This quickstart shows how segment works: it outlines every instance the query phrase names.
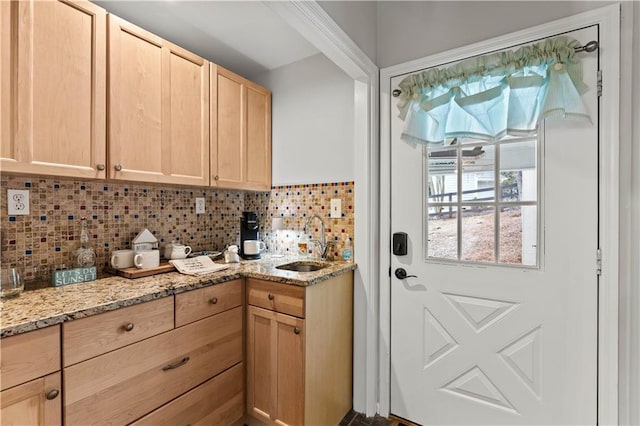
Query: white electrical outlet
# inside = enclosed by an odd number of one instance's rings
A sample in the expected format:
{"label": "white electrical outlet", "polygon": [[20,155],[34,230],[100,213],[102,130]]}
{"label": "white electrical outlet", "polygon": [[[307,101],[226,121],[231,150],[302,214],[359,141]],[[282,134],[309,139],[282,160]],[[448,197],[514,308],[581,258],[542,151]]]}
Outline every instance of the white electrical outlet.
{"label": "white electrical outlet", "polygon": [[7,189],[7,197],[8,215],[27,215],[30,213],[29,194],[29,190],[17,190]]}
{"label": "white electrical outlet", "polygon": [[341,199],[331,199],[330,202],[330,217],[333,218],[342,218]]}
{"label": "white electrical outlet", "polygon": [[196,200],[196,214],[204,214],[205,212],[205,198],[203,197],[197,197]]}

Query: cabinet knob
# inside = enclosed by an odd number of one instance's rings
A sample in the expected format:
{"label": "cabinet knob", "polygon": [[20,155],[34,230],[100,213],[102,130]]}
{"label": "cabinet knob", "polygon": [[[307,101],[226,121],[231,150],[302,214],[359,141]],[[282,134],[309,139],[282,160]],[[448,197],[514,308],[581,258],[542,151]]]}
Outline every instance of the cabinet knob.
{"label": "cabinet knob", "polygon": [[219,176],[217,174],[214,178],[214,180],[217,180],[215,181],[219,180]]}
{"label": "cabinet knob", "polygon": [[272,294],[268,294],[268,299],[270,300],[274,300],[274,295]]}
{"label": "cabinet knob", "polygon": [[294,330],[293,330],[296,335],[300,334],[301,330],[299,327],[295,327]]}
{"label": "cabinet knob", "polygon": [[48,400],[53,400],[53,399],[57,398],[60,393],[58,389],[54,389],[48,392],[47,391],[46,398]]}
{"label": "cabinet knob", "polygon": [[210,302],[210,303],[215,305],[216,303],[217,305],[218,299],[219,298],[215,297],[211,299]]}
{"label": "cabinet knob", "polygon": [[122,165],[120,164],[116,164],[114,167],[115,171],[119,171],[118,172],[122,170]]}
{"label": "cabinet knob", "polygon": [[97,164],[97,167],[96,165],[97,170],[101,171],[105,170],[105,165],[103,164]]}
{"label": "cabinet knob", "polygon": [[134,324],[132,323],[127,323],[127,324],[123,326],[124,330],[128,332],[132,331],[134,328]]}

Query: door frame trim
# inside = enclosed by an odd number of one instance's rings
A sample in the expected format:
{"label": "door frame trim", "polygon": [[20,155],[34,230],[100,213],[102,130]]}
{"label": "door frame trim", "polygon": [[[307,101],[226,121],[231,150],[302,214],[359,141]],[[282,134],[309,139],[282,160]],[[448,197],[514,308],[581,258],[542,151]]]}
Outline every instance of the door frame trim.
{"label": "door frame trim", "polygon": [[[603,73],[605,85],[600,101],[600,203],[599,207],[600,223],[599,237],[602,254],[602,274],[599,279],[598,346],[598,424],[618,424],[618,324],[619,260],[619,176],[620,126],[619,105],[620,83],[620,4],[614,4],[459,48],[382,69],[380,77],[380,219],[380,299],[379,368],[380,385],[379,413],[385,417],[390,413],[391,381],[390,335],[391,331],[391,279],[388,273],[391,263],[390,243],[391,237],[391,168],[390,164],[391,152],[390,120],[391,108],[391,78],[449,62],[456,61],[485,52],[504,49],[524,41],[533,40],[595,24],[600,25],[601,69]],[[594,252],[594,274],[596,269]]]}

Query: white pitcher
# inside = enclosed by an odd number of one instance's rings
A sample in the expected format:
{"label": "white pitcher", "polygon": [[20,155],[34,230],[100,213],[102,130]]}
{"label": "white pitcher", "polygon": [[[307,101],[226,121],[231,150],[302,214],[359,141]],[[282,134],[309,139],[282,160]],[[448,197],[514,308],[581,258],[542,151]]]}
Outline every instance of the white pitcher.
{"label": "white pitcher", "polygon": [[177,244],[173,244],[171,250],[169,258],[172,259],[184,259],[191,253],[192,249],[190,246],[183,245]]}

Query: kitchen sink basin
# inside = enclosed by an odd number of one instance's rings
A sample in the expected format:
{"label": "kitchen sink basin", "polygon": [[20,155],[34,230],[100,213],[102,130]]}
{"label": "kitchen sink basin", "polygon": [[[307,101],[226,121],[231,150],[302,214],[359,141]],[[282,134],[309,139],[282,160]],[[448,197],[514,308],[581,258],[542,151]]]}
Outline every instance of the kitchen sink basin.
{"label": "kitchen sink basin", "polygon": [[278,269],[299,272],[311,272],[320,270],[325,268],[330,265],[327,263],[315,261],[297,261],[277,266],[276,269]]}

